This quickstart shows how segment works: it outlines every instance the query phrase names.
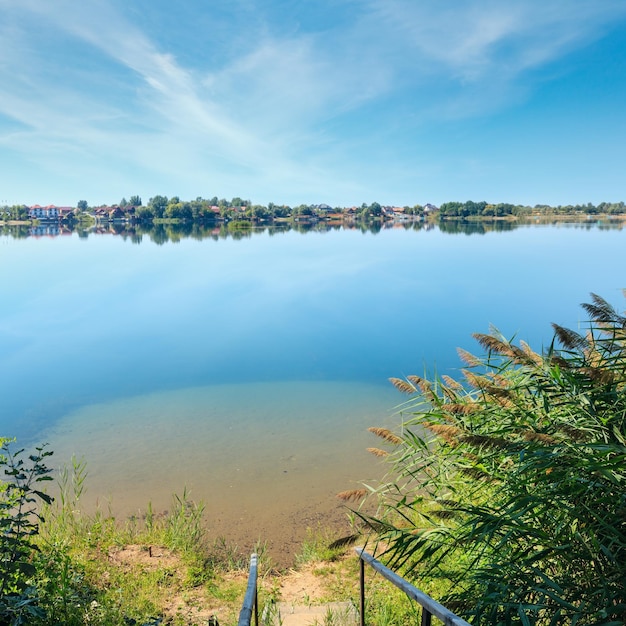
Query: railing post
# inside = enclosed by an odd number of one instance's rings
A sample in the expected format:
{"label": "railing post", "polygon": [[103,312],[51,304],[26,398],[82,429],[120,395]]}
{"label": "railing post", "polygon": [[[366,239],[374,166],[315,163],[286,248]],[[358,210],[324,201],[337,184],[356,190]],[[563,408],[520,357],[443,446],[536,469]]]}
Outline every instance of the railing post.
{"label": "railing post", "polygon": [[250,626],[253,612],[254,612],[255,626],[258,626],[258,601],[257,578],[257,555],[252,553],[250,561],[250,569],[247,587],[241,611],[239,617],[238,626]]}
{"label": "railing post", "polygon": [[258,626],[259,622],[258,607],[258,586],[255,586],[254,608],[255,626]]}
{"label": "railing post", "polygon": [[365,626],[365,563],[363,559],[359,557],[360,565],[360,626]]}
{"label": "railing post", "polygon": [[432,618],[432,616],[430,612],[424,607],[422,607],[421,624],[421,626],[431,626]]}
{"label": "railing post", "polygon": [[356,547],[355,551],[359,555],[361,567],[361,626],[364,626],[364,566],[365,562],[377,572],[402,591],[411,599],[422,605],[421,626],[431,626],[432,615],[443,622],[444,626],[471,626],[469,623],[411,584],[377,560],[362,548]]}

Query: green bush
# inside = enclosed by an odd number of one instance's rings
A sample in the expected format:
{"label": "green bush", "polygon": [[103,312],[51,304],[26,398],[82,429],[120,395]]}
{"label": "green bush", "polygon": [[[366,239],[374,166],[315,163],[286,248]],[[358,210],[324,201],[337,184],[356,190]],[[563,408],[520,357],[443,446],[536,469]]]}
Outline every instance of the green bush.
{"label": "green bush", "polygon": [[29,623],[44,616],[34,582],[36,570],[32,562],[33,553],[37,550],[35,538],[39,531],[39,524],[43,519],[36,505],[37,501],[52,502],[52,498],[41,490],[39,483],[51,480],[48,469],[43,461],[53,453],[45,450],[45,446],[36,448],[36,453],[28,456],[29,464],[22,459],[23,450],[12,452],[10,448],[11,441],[1,437],[0,465],[7,480],[0,483],[0,624],[15,625]]}
{"label": "green bush", "polygon": [[626,319],[600,297],[592,294],[592,302],[582,305],[590,318],[584,335],[554,324],[554,343],[541,355],[524,343],[514,344],[496,332],[474,335],[485,352],[481,358],[459,350],[466,367],[459,381],[446,376],[429,380],[415,376],[391,380],[400,390],[414,394],[405,407],[412,413],[398,438],[380,428],[372,430],[397,446],[391,455],[393,479],[381,489],[383,506],[377,519],[370,519],[380,535],[386,561],[412,579],[425,575],[442,583],[444,603],[474,624],[583,624],[614,625],[626,623]]}

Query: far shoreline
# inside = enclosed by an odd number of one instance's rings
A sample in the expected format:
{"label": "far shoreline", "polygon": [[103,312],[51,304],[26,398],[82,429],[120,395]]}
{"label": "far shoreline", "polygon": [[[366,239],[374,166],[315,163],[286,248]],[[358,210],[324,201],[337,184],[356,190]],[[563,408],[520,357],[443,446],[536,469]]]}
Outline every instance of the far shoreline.
{"label": "far shoreline", "polygon": [[[528,224],[539,223],[565,222],[576,223],[592,223],[600,221],[615,222],[626,222],[626,214],[588,214],[582,215],[571,213],[558,214],[554,213],[545,214],[538,213],[527,215],[482,216],[478,215],[459,216],[443,215],[430,216],[425,219],[415,216],[408,216],[400,220],[373,218],[363,220],[349,216],[345,216],[341,219],[333,219],[323,218],[318,221],[335,225],[358,222],[367,223],[401,223],[420,221],[435,225],[440,222],[484,223],[505,222]],[[221,224],[221,221],[189,220],[177,218],[156,218],[148,222],[134,221],[135,225],[170,225],[199,224],[207,226],[214,224]],[[31,219],[27,220],[12,220],[0,221],[0,226],[47,226],[60,225],[71,226],[62,221]],[[234,223],[240,222],[252,225],[266,226],[271,223],[288,225],[299,224],[301,220],[291,218],[277,217],[270,220],[264,220],[257,222],[244,219],[230,221]],[[105,221],[100,224],[115,223],[123,223],[119,221]],[[72,228],[76,230],[76,224],[71,224]]]}

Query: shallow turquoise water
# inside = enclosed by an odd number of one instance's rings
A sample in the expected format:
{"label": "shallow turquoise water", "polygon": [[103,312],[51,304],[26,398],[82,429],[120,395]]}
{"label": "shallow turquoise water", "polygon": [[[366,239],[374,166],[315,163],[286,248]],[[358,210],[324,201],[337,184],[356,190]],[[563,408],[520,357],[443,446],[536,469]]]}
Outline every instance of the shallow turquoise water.
{"label": "shallow turquoise water", "polygon": [[213,517],[223,521],[251,516],[272,517],[307,508],[312,502],[323,503],[322,509],[337,505],[334,497],[337,491],[359,487],[359,480],[372,480],[381,474],[379,464],[365,449],[379,443],[367,430],[370,425],[396,425],[400,419],[393,408],[399,399],[393,389],[348,382],[299,382],[229,384],[156,392],[83,407],[68,414],[44,434],[59,458],[84,457],[88,462],[90,492],[98,494],[101,506],[111,500],[117,512],[140,515],[145,511],[149,500],[157,511],[168,508],[172,494],[187,488],[194,498],[211,504]]}

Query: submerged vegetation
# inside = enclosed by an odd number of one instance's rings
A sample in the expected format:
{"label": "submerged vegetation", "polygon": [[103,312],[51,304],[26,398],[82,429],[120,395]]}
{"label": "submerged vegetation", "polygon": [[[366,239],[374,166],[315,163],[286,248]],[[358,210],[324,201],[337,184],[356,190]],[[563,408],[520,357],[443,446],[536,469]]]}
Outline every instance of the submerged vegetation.
{"label": "submerged vegetation", "polygon": [[509,341],[496,332],[474,335],[485,354],[479,357],[459,350],[465,367],[459,380],[448,377],[391,379],[398,389],[413,396],[402,409],[412,414],[398,436],[379,428],[375,433],[391,446],[392,479],[378,490],[383,502],[380,514],[374,518],[363,516],[376,531],[379,548],[388,563],[419,584],[437,584],[442,592],[441,601],[474,624],[589,624],[616,625],[626,622],[626,318],[596,294],[591,302],[583,306],[589,317],[588,327],[581,333],[554,324],[554,341],[542,355],[523,342]]}

